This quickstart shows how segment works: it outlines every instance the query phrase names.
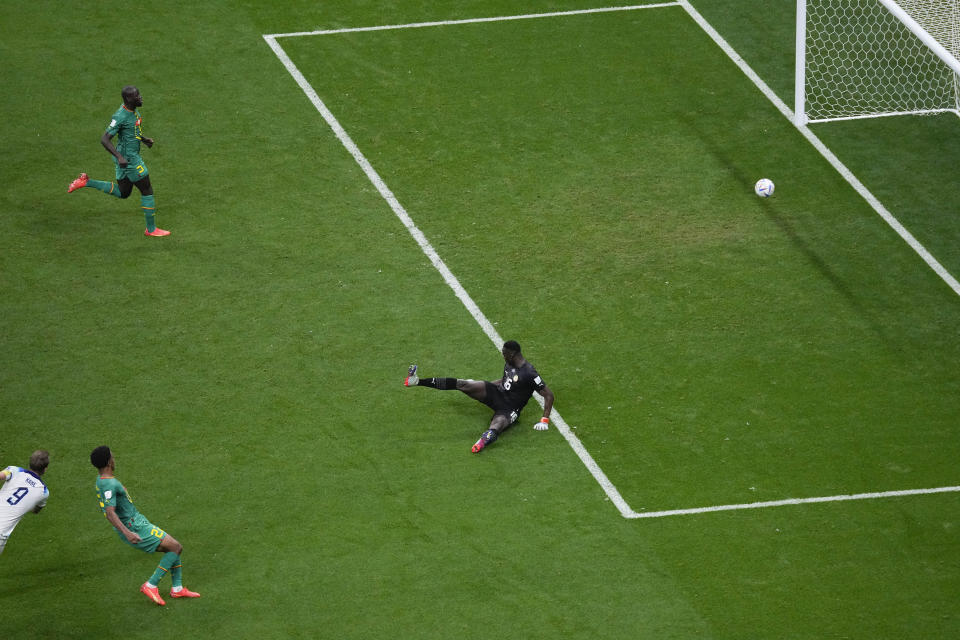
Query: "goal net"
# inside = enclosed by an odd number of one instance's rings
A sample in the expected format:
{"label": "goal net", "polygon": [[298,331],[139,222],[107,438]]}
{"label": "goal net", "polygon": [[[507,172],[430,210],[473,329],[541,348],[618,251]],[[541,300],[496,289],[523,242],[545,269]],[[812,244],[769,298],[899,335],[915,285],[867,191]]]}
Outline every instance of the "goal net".
{"label": "goal net", "polygon": [[960,113],[960,0],[797,0],[797,13],[795,121],[799,124],[845,119],[905,114]]}

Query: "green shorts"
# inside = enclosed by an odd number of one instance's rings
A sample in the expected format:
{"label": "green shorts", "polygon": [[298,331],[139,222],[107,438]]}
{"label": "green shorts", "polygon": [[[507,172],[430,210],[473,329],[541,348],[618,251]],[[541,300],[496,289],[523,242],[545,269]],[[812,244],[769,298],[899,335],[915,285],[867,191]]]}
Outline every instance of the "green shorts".
{"label": "green shorts", "polygon": [[124,156],[128,162],[127,168],[121,168],[115,158],[115,174],[118,181],[125,178],[132,182],[136,182],[149,174],[149,172],[142,158],[137,153]]}
{"label": "green shorts", "polygon": [[149,522],[142,514],[137,514],[131,522],[123,522],[128,529],[140,536],[142,542],[136,543],[130,543],[118,529],[117,532],[121,540],[133,547],[148,553],[154,552],[167,534],[163,530]]}

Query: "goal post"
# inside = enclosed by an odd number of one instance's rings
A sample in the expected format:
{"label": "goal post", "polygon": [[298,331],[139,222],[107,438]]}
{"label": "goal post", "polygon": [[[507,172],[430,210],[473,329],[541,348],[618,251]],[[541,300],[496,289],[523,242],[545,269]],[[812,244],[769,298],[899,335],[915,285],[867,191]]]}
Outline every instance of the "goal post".
{"label": "goal post", "polygon": [[960,115],[960,0],[797,0],[796,23],[795,120],[797,125],[837,120],[907,114],[932,114],[950,112]]}

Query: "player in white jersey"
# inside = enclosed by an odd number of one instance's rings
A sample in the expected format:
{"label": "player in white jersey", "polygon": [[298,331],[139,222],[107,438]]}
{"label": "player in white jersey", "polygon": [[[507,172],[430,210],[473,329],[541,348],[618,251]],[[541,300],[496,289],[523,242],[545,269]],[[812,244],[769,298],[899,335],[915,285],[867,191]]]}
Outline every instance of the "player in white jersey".
{"label": "player in white jersey", "polygon": [[46,505],[49,492],[41,477],[49,464],[49,453],[44,450],[38,450],[31,455],[29,469],[13,466],[8,466],[0,472],[0,532],[0,553],[2,553],[7,540],[23,516],[30,511],[37,513]]}

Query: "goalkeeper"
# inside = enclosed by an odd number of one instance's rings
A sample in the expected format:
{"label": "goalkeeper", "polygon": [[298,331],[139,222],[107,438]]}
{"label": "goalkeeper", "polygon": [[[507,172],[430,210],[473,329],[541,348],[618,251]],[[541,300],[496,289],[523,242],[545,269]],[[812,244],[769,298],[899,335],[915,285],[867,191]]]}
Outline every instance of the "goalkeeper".
{"label": "goalkeeper", "polygon": [[472,452],[477,453],[496,440],[500,434],[514,423],[534,392],[538,392],[544,398],[544,411],[540,420],[534,427],[538,432],[549,428],[549,418],[555,398],[534,367],[523,357],[520,345],[515,341],[509,340],[502,346],[502,354],[505,362],[502,379],[496,382],[451,378],[419,378],[416,374],[418,365],[412,365],[404,382],[406,387],[421,386],[442,390],[458,390],[491,408],[494,412],[489,427],[472,447]]}

